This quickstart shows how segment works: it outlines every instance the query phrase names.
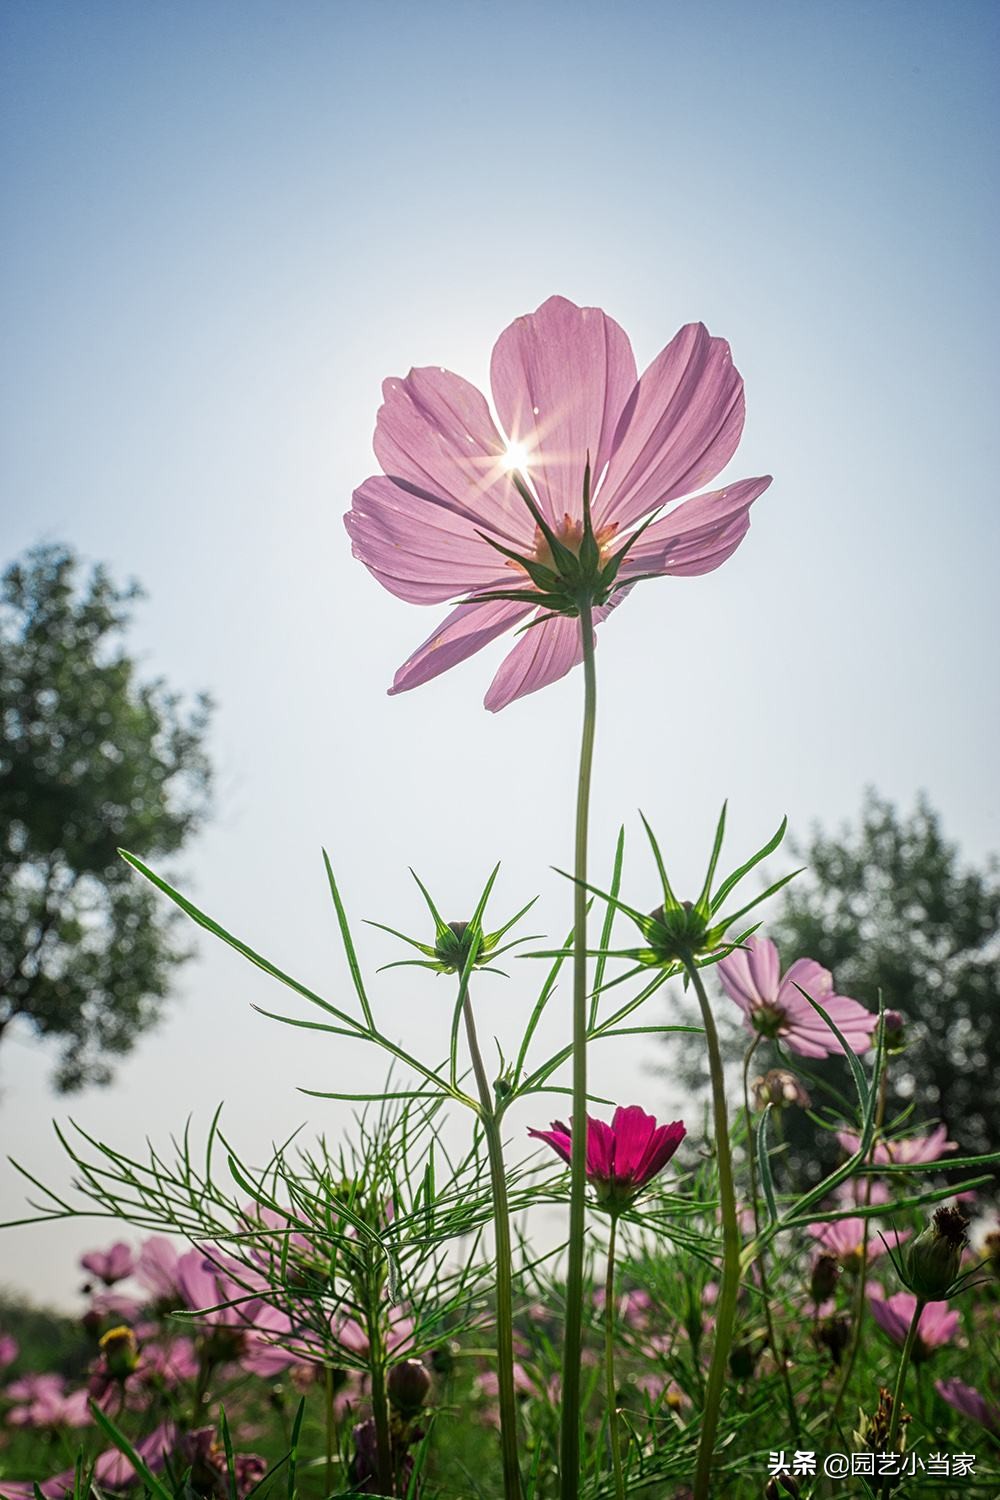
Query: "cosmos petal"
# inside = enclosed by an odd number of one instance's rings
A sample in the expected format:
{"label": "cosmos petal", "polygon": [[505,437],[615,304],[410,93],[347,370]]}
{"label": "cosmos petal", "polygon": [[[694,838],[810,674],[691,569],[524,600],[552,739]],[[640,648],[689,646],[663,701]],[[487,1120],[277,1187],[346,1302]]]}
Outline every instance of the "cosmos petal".
{"label": "cosmos petal", "polygon": [[742,379],[734,367],[728,342],[711,337],[702,323],[685,325],[643,373],[620,420],[608,468],[594,503],[595,525],[616,521],[624,528],[657,507],[704,486],[719,473],[735,452],[743,427],[745,407]]}
{"label": "cosmos petal", "polygon": [[535,606],[530,602],[524,605],[510,600],[459,604],[443,622],[397,671],[388,693],[394,695],[423,684],[467,658],[529,615]]}
{"label": "cosmos petal", "polygon": [[373,445],[384,474],[420,498],[465,518],[476,526],[487,526],[516,550],[531,541],[535,529],[503,463],[507,447],[493,421],[484,397],[475,387],[454,373],[435,367],[412,369],[406,378],[390,378],[383,383],[383,404],[378,413]]}
{"label": "cosmos petal", "polygon": [[553,295],[532,314],[517,318],[498,338],[491,361],[491,384],[497,412],[510,441],[524,446],[530,457],[526,472],[549,523],[558,525],[565,515],[581,520],[584,469],[588,452],[595,481],[611,455],[613,437],[626,402],[635,388],[637,371],[629,339],[619,325],[599,308],[580,307],[564,298]]}

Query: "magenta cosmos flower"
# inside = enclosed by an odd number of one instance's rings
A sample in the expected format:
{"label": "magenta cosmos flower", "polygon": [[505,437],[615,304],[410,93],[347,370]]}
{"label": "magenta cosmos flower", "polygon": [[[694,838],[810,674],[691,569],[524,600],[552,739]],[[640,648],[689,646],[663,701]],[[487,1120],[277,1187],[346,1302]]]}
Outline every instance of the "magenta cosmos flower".
{"label": "magenta cosmos flower", "polygon": [[[658,1126],[653,1116],[646,1114],[639,1106],[617,1107],[611,1124],[587,1115],[586,1174],[601,1204],[617,1209],[626,1207],[640,1190],[667,1165],[687,1132],[681,1121]],[[549,1131],[529,1130],[529,1135],[547,1142],[568,1164],[572,1160],[572,1135],[571,1126],[556,1121]]]}
{"label": "magenta cosmos flower", "polygon": [[[702,575],[730,557],[748,530],[750,505],[770,484],[770,476],[744,480],[692,498],[638,530],[663,507],[714,479],[735,453],[744,422],[743,381],[733,365],[729,345],[698,324],[685,325],[639,378],[631,344],[619,325],[598,308],[584,308],[554,296],[502,332],[492,352],[491,385],[499,426],[480,391],[442,367],[419,368],[385,382],[373,444],[383,472],[360,485],[345,520],[355,554],[390,592],[409,602],[430,605],[463,600],[396,673],[390,693],[415,688],[465,659],[508,630],[536,620],[505,658],[484,700],[493,711],[564,676],[582,657],[577,597],[586,594],[599,624],[637,580],[657,575]],[[585,474],[592,488],[589,512],[584,498]]]}
{"label": "magenta cosmos flower", "polygon": [[[930,1357],[934,1349],[952,1341],[959,1324],[958,1310],[949,1309],[946,1302],[939,1301],[926,1304],[918,1321],[917,1335],[912,1356],[915,1362],[920,1362]],[[876,1285],[869,1290],[869,1301],[872,1314],[883,1331],[900,1347],[904,1346],[918,1298],[912,1293],[900,1292],[886,1299],[881,1288]]]}
{"label": "magenta cosmos flower", "polygon": [[835,1036],[801,991],[812,997],[827,1011],[854,1052],[864,1052],[879,1019],[854,1000],[834,993],[831,973],[810,958],[796,960],[783,976],[780,972],[778,950],[770,939],[752,936],[717,964],[719,976],[728,996],[743,1010],[748,1030],[784,1041],[791,1050],[806,1057],[824,1057],[842,1050]]}

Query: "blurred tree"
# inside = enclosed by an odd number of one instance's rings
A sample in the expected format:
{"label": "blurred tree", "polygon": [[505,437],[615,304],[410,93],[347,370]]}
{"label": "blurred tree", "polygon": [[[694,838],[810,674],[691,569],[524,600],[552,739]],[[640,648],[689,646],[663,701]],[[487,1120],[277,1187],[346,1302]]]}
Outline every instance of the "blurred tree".
{"label": "blurred tree", "polygon": [[[797,957],[810,956],[832,971],[837,990],[876,1010],[880,990],[886,1007],[904,1016],[906,1048],[890,1062],[887,1120],[912,1102],[914,1123],[942,1119],[964,1153],[995,1151],[1000,1140],[1000,1091],[993,1085],[1000,1072],[1000,880],[994,859],[978,870],[963,866],[957,847],[943,836],[939,817],[922,796],[910,816],[901,815],[892,803],[869,790],[857,825],[830,836],[815,828],[807,842],[791,844],[795,859],[807,869],[784,890],[762,931],[779,945],[783,970]],[[818,1144],[815,1128],[794,1109],[786,1114],[786,1138],[797,1166],[813,1161],[812,1175],[837,1155],[832,1141]],[[842,1060],[807,1065],[849,1094],[851,1089]],[[735,1024],[724,1027],[730,1057],[741,1056],[748,1034]],[[683,1075],[689,1084],[704,1076],[694,1047],[685,1047]],[[769,1053],[761,1046],[754,1060],[764,1072]]]}
{"label": "blurred tree", "polygon": [[115,852],[123,844],[151,859],[173,853],[197,830],[207,811],[211,774],[203,743],[211,704],[203,696],[187,709],[159,680],[143,683],[122,643],[133,603],[143,595],[136,584],[118,589],[101,566],[81,581],[81,563],[67,547],[52,544],[34,549],[7,569],[0,586],[0,1039],[16,1020],[62,1045],[54,1082],[63,1091],[112,1079],[111,1059],[126,1054],[160,1014],[172,971],[189,954],[174,944],[172,919]]}

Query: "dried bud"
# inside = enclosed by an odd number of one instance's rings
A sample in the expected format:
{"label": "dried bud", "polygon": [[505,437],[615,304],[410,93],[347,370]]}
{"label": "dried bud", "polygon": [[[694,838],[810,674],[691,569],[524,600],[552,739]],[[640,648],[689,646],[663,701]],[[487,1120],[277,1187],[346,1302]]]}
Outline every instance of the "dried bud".
{"label": "dried bud", "polygon": [[772,1069],[765,1074],[756,1078],[752,1083],[753,1094],[757,1108],[762,1109],[769,1105],[777,1109],[783,1108],[793,1105],[803,1108],[810,1108],[811,1098],[794,1073],[786,1069]]}
{"label": "dried bud", "polygon": [[[863,1410],[859,1410],[859,1426],[853,1435],[861,1447],[879,1455],[887,1451],[888,1436],[892,1417],[893,1399],[887,1387],[880,1387],[878,1404],[873,1417],[867,1417]],[[906,1435],[905,1428],[912,1418],[904,1409],[900,1416],[895,1452],[904,1453],[906,1445]]]}
{"label": "dried bud", "polygon": [[944,1206],[935,1211],[930,1225],[909,1245],[905,1257],[906,1280],[909,1287],[917,1296],[929,1301],[945,1300],[959,1273],[963,1251],[969,1244],[967,1232],[969,1220],[958,1208]]}
{"label": "dried bud", "polygon": [[982,1252],[993,1275],[1000,1280],[1000,1228],[987,1233],[983,1241]]}
{"label": "dried bud", "polygon": [[762,1351],[762,1346],[756,1345],[750,1340],[737,1341],[733,1343],[729,1357],[730,1370],[734,1378],[738,1380],[747,1380],[753,1376],[759,1356]]}
{"label": "dried bud", "polygon": [[841,1315],[821,1319],[814,1329],[812,1336],[817,1347],[826,1349],[834,1366],[839,1366],[844,1352],[850,1341],[851,1326],[848,1317]]}
{"label": "dried bud", "polygon": [[822,1253],[817,1256],[813,1263],[810,1282],[810,1293],[812,1300],[817,1306],[826,1301],[833,1295],[839,1279],[840,1271],[837,1260],[833,1255]]}
{"label": "dried bud", "polygon": [[419,1360],[412,1359],[396,1364],[390,1369],[387,1379],[387,1392],[391,1405],[405,1418],[412,1418],[421,1410],[431,1389],[431,1379],[424,1365]]}
{"label": "dried bud", "polygon": [[124,1324],[108,1330],[100,1339],[98,1343],[103,1355],[107,1372],[116,1378],[123,1379],[135,1369],[138,1363],[138,1350],[136,1338],[132,1329]]}

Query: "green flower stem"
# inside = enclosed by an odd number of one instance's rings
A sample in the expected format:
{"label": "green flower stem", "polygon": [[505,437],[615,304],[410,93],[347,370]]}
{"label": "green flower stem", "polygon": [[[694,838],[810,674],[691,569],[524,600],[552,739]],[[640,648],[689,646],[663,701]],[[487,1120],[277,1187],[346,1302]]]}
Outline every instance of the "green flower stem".
{"label": "green flower stem", "polygon": [[607,1271],[605,1291],[605,1369],[609,1430],[616,1500],[625,1500],[626,1495],[622,1465],[617,1402],[617,1385],[615,1371],[615,1257],[617,1215],[613,1213],[610,1220],[610,1232],[607,1256]]}
{"label": "green flower stem", "polygon": [[697,994],[706,1037],[712,1092],[720,1202],[723,1231],[723,1257],[721,1287],[716,1309],[715,1338],[703,1410],[694,1484],[694,1500],[709,1500],[711,1492],[711,1471],[720,1410],[727,1373],[740,1281],[741,1241],[736,1208],[723,1067],[717,1031],[706,991],[692,954],[682,956],[685,970]]}
{"label": "green flower stem", "polygon": [[329,1366],[324,1366],[325,1422],[325,1487],[332,1494],[333,1486],[334,1423],[334,1399],[333,1372]]}
{"label": "green flower stem", "polygon": [[390,1423],[385,1378],[385,1356],[379,1312],[382,1288],[382,1278],[369,1249],[367,1253],[368,1267],[366,1307],[372,1410],[376,1439],[376,1479],[381,1492],[389,1497],[396,1493],[393,1471]]}
{"label": "green flower stem", "polygon": [[586,890],[589,804],[596,717],[596,687],[592,611],[589,599],[580,599],[579,612],[584,673],[584,711],[579,766],[575,838],[574,942],[573,947],[572,1106],[570,1204],[560,1447],[560,1500],[578,1500],[580,1473],[580,1403],[586,1195],[586,1130],[587,1096],[586,1053],[587,1029],[587,894]]}
{"label": "green flower stem", "polygon": [[[860,1345],[865,1308],[865,1296],[869,1256],[871,1218],[865,1214],[863,1221],[861,1260],[856,1279],[852,1311],[853,1327],[850,1347],[836,1391],[830,1414],[828,1432],[832,1432],[842,1402],[853,1371]],[[876,1109],[871,1156],[873,1160],[875,1147],[879,1139],[886,1108],[888,1073],[888,1066],[883,1066]],[[870,1206],[875,1176],[868,1174],[865,1184],[865,1207]]]}
{"label": "green flower stem", "polygon": [[506,1175],[500,1126],[479,1045],[470,995],[466,989],[463,1010],[467,1039],[480,1098],[481,1117],[490,1168],[496,1255],[496,1327],[498,1392],[501,1426],[501,1442],[505,1500],[522,1500],[522,1484],[518,1458],[517,1411],[514,1382],[512,1254]]}
{"label": "green flower stem", "polygon": [[[916,1341],[919,1321],[927,1301],[918,1296],[900,1360],[893,1397],[889,1431],[886,1443],[886,1453],[891,1454],[895,1452],[901,1422],[903,1390],[907,1371]],[[884,1500],[890,1496],[892,1488],[891,1476],[887,1476],[881,1492]]]}
{"label": "green flower stem", "polygon": [[[761,1247],[756,1257],[760,1280],[760,1287],[770,1348],[781,1374],[792,1433],[799,1440],[801,1430],[784,1349],[779,1349],[771,1307],[771,1297],[767,1273],[765,1251]],[[759,1239],[760,1231],[755,1133],[752,1120],[749,1097],[749,1067],[762,1038],[758,1032],[746,1052],[743,1071],[743,1096],[747,1135],[747,1148],[755,1239]]]}

